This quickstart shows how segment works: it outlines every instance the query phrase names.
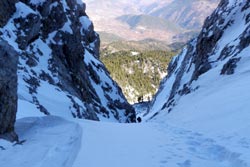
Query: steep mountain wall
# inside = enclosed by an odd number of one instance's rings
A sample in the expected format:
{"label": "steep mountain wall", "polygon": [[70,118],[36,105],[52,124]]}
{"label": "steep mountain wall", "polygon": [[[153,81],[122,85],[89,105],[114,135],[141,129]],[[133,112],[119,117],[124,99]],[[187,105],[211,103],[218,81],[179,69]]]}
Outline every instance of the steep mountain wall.
{"label": "steep mountain wall", "polygon": [[[183,51],[173,59],[168,68],[168,75],[161,83],[160,89],[152,101],[147,118],[157,115],[160,111],[171,112],[175,112],[180,104],[183,110],[192,107],[193,112],[201,112],[201,110],[207,110],[205,107],[209,108],[209,111],[214,112],[212,111],[227,109],[226,104],[232,108],[230,110],[238,111],[239,106],[242,106],[241,110],[247,110],[249,106],[244,100],[250,97],[244,92],[249,91],[249,87],[244,83],[250,83],[249,66],[246,65],[250,63],[249,54],[250,50],[249,46],[250,42],[250,2],[241,0],[222,0],[217,9],[206,20],[201,32],[197,38],[191,41]],[[206,100],[208,104],[199,106],[200,102]],[[240,85],[242,82],[242,87],[238,90],[237,83]],[[243,97],[237,97],[239,93]],[[230,87],[231,91],[228,90]]]}
{"label": "steep mountain wall", "polygon": [[[14,125],[16,116],[17,108],[17,64],[18,58],[17,54],[13,48],[6,42],[0,40],[0,137],[1,138],[3,137],[2,134],[10,140],[15,140],[16,136],[14,132]],[[7,136],[9,135],[6,136],[6,134],[10,134],[8,138]]]}
{"label": "steep mountain wall", "polygon": [[121,122],[130,122],[135,120],[135,114],[133,109],[126,100],[119,87],[110,77],[105,67],[99,60],[99,36],[94,30],[92,22],[89,19],[85,12],[85,4],[78,0],[47,0],[32,0],[10,1],[4,0],[0,6],[0,10],[4,17],[0,23],[0,36],[3,41],[7,41],[19,55],[18,74],[18,117],[22,117],[22,112],[30,113],[30,115],[57,115],[67,117],[71,117],[84,118],[94,120],[101,120]]}

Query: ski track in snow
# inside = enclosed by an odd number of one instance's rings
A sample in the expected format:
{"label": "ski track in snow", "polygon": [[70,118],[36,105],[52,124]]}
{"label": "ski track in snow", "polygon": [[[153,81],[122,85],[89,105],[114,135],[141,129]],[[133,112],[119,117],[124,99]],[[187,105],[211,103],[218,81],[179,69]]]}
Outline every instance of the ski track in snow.
{"label": "ski track in snow", "polygon": [[110,167],[191,167],[200,167],[205,165],[209,167],[247,167],[248,163],[241,159],[241,153],[234,152],[225,146],[217,143],[216,139],[209,138],[199,133],[190,131],[165,124],[152,123],[132,124],[120,124],[104,123],[86,122],[81,125],[83,128],[83,133],[82,148],[73,167],[79,167],[83,164],[89,167],[109,166]]}
{"label": "ski track in snow", "polygon": [[[225,144],[231,141],[232,136],[225,137],[207,137],[200,133],[173,126],[166,123],[159,123],[155,122],[135,124],[125,124],[98,122],[83,120],[73,120],[73,122],[67,121],[57,117],[50,117],[25,118],[17,121],[17,131],[21,139],[28,140],[22,145],[13,146],[12,144],[0,140],[0,146],[3,146],[6,150],[0,150],[0,167],[17,167],[21,166],[26,167],[80,167],[84,166],[91,167],[199,167],[203,166],[212,167],[248,167],[249,160],[245,161],[241,157],[244,152],[237,152],[231,151],[232,146]],[[239,141],[238,144],[248,150],[250,146],[250,142],[249,138],[242,138],[238,137]]]}
{"label": "ski track in snow", "polygon": [[[233,152],[224,145],[221,145],[217,143],[216,139],[209,138],[205,136],[200,133],[194,132],[187,130],[181,129],[176,127],[157,125],[157,128],[164,133],[166,137],[169,136],[170,138],[166,145],[162,145],[166,151],[166,154],[170,155],[168,158],[170,161],[165,161],[168,166],[168,162],[173,166],[186,167],[199,167],[205,165],[211,167],[248,167],[247,163],[240,159],[241,153]],[[171,161],[178,162],[175,164],[171,163]]]}

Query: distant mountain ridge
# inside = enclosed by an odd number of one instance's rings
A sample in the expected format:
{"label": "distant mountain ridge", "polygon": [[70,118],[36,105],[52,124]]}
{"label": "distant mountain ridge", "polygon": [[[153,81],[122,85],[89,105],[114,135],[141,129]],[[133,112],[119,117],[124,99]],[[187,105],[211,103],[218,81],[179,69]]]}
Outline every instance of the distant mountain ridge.
{"label": "distant mountain ridge", "polygon": [[144,9],[143,11],[149,15],[154,16],[160,17],[173,22],[179,25],[184,28],[189,29],[198,30],[202,27],[204,19],[210,14],[217,5],[218,4],[218,0],[187,0],[183,1],[173,0],[163,5],[161,3],[161,5],[154,3],[154,7]]}
{"label": "distant mountain ridge", "polygon": [[97,31],[115,34],[115,35],[125,39],[126,40],[137,40],[137,41],[149,38],[165,41],[170,44],[174,42],[185,42],[193,38],[188,35],[187,37],[182,37],[191,32],[196,31],[196,32],[200,30],[204,20],[216,7],[219,0],[188,0],[184,1],[172,0],[154,0],[150,1],[144,0],[134,0],[128,1],[120,0],[116,1],[110,0],[86,0],[87,8],[90,17],[93,21]]}
{"label": "distant mountain ridge", "polygon": [[131,27],[129,28],[136,29],[155,29],[164,30],[168,29],[170,31],[174,32],[178,32],[182,29],[180,27],[172,22],[169,22],[169,21],[162,18],[157,17],[149,15],[142,14],[140,15],[124,15],[117,18],[118,20],[128,24]]}

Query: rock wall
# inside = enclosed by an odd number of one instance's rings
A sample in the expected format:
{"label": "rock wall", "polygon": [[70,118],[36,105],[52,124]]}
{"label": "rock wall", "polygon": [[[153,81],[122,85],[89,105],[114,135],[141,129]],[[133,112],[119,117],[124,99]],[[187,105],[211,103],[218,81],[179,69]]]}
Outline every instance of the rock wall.
{"label": "rock wall", "polygon": [[18,109],[18,116],[43,114],[48,115],[57,115],[65,117],[71,117],[84,118],[94,120],[101,120],[121,122],[131,122],[135,121],[135,113],[133,109],[126,100],[119,87],[110,77],[108,72],[103,64],[99,60],[99,46],[100,42],[98,34],[94,30],[93,24],[89,19],[85,12],[85,4],[77,0],[38,0],[23,0],[15,2],[15,9],[10,8],[12,16],[8,21],[4,21],[0,29],[1,37],[9,43],[19,53],[18,78],[18,103],[20,106]]}
{"label": "rock wall", "polygon": [[[1,37],[0,40],[0,138],[1,138],[3,134],[13,133],[13,134],[15,138],[14,129],[14,125],[16,116],[17,108],[17,70],[18,56],[14,49],[5,41],[1,40]],[[11,138],[8,139],[12,140]]]}

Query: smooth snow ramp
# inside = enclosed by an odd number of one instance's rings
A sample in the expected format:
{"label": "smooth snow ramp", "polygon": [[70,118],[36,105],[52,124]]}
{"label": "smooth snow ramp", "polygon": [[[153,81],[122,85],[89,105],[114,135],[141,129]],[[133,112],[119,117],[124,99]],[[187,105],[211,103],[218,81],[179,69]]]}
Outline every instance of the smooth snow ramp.
{"label": "smooth snow ramp", "polygon": [[[192,130],[182,128],[164,123],[152,123],[130,124],[121,124],[85,121],[84,121],[79,124],[83,127],[82,148],[77,157],[73,167],[80,167],[84,166],[89,167],[201,167],[205,165],[207,167],[249,167],[249,160],[246,159],[250,154],[246,147],[235,150],[233,146],[227,144],[232,141],[229,139],[223,139],[205,135]],[[241,148],[242,144],[239,145]]]}
{"label": "smooth snow ramp", "polygon": [[3,167],[71,167],[80,148],[82,131],[79,125],[75,123],[67,121],[58,117],[50,116],[45,117],[33,118],[26,118],[17,120],[16,126],[16,130],[21,140],[25,139],[27,141],[21,145],[17,145],[13,146],[12,144],[0,140],[0,144],[3,150],[0,149],[0,166]]}
{"label": "smooth snow ramp", "polygon": [[[250,141],[246,133],[245,139],[240,135],[233,136],[233,134],[226,135],[202,133],[191,128],[183,128],[177,125],[164,122],[153,122],[137,124],[124,124],[97,122],[82,120],[75,120],[78,124],[61,119],[57,117],[45,117],[41,118],[26,118],[18,121],[17,126],[17,131],[22,139],[28,139],[23,145],[12,146],[12,145],[0,139],[0,167],[204,167],[242,167],[250,167],[250,150]],[[248,128],[243,130],[248,131]]]}
{"label": "smooth snow ramp", "polygon": [[159,155],[163,153],[159,151],[159,143],[164,143],[163,138],[164,140],[163,134],[155,128],[152,127],[151,124],[128,124],[106,123],[100,122],[84,121],[81,126],[83,127],[82,148],[73,166],[74,167],[80,167],[84,166],[89,167],[155,167],[160,165],[160,157]]}

